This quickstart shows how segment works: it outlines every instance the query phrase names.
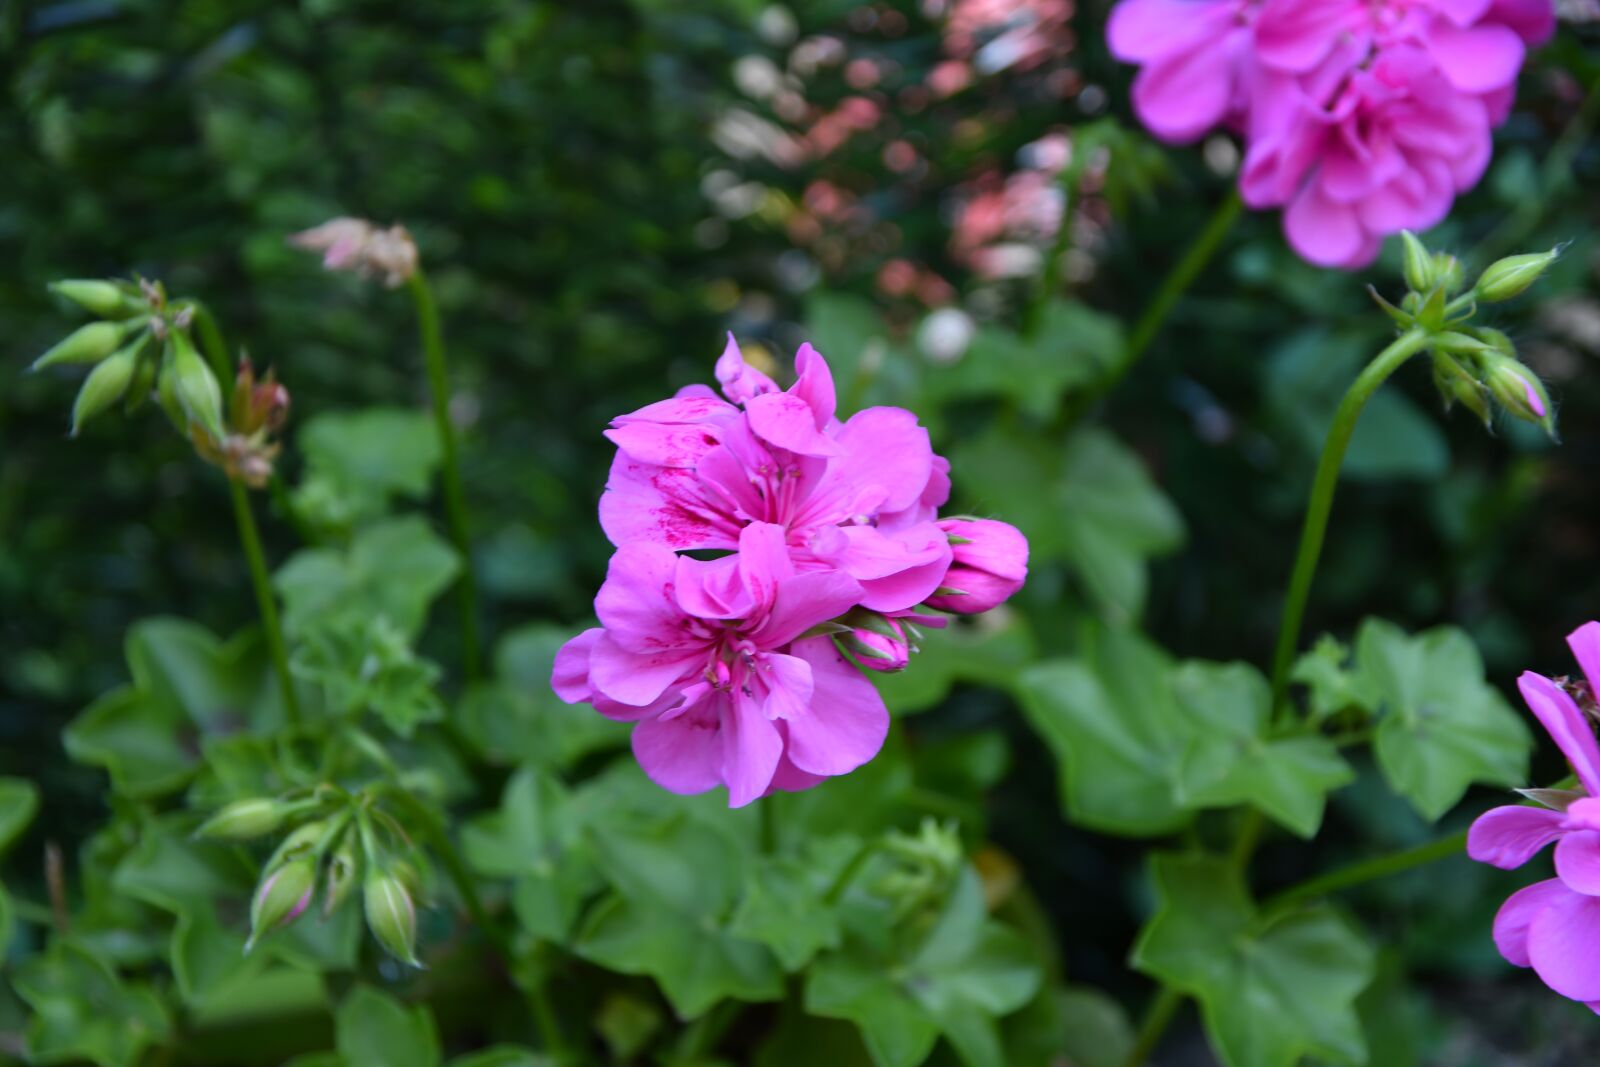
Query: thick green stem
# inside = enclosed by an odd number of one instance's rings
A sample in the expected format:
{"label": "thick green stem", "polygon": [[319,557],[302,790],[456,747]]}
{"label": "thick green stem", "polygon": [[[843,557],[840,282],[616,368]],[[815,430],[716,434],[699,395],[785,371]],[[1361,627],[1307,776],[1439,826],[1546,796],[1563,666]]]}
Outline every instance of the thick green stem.
{"label": "thick green stem", "polygon": [[249,567],[263,629],[265,633],[269,653],[282,695],[285,714],[290,726],[300,722],[300,710],[296,691],[290,671],[281,626],[259,535],[248,493],[242,482],[230,479],[230,489],[241,546]]}
{"label": "thick green stem", "polygon": [[1133,1047],[1125,1061],[1125,1067],[1143,1067],[1159,1043],[1183,1002],[1183,994],[1164,984],[1147,1007],[1141,1021]]}
{"label": "thick green stem", "polygon": [[1427,346],[1428,335],[1420,329],[1409,330],[1384,349],[1361,373],[1338,405],[1318,464],[1303,525],[1301,538],[1285,601],[1272,672],[1272,697],[1275,715],[1286,699],[1289,675],[1296,654],[1304,613],[1325,537],[1327,525],[1343,459],[1364,406],[1376,390],[1405,362]]}
{"label": "thick green stem", "polygon": [[444,501],[450,533],[462,563],[463,571],[457,586],[462,642],[463,672],[468,683],[481,679],[481,649],[479,640],[475,577],[468,529],[466,504],[460,470],[457,436],[449,412],[450,397],[446,358],[436,305],[424,275],[419,267],[408,280],[408,287],[414,302],[432,400],[432,407],[443,456],[442,480]]}
{"label": "thick green stem", "polygon": [[1277,894],[1266,902],[1265,909],[1278,909],[1396,874],[1462,853],[1467,840],[1467,830],[1450,836],[1397,852],[1352,864],[1312,878]]}

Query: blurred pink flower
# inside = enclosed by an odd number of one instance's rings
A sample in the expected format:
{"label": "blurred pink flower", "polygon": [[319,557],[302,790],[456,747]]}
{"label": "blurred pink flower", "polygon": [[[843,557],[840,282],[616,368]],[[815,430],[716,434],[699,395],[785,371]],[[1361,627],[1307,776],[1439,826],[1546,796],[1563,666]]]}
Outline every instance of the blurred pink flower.
{"label": "blurred pink flower", "polygon": [[1546,40],[1553,28],[1552,0],[1124,0],[1113,11],[1107,34],[1114,55],[1142,66],[1134,84],[1134,103],[1142,121],[1163,139],[1189,142],[1220,126],[1244,132],[1247,144],[1240,190],[1252,208],[1283,207],[1285,232],[1295,250],[1315,264],[1353,269],[1372,261],[1386,236],[1405,228],[1425,230],[1446,216],[1456,196],[1480,180],[1491,155],[1490,129],[1507,115],[1527,46]]}
{"label": "blurred pink flower", "polygon": [[1329,56],[1318,70],[1300,78],[1277,74],[1264,79],[1260,102],[1252,114],[1252,133],[1239,184],[1246,203],[1256,208],[1285,206],[1284,229],[1293,248],[1313,264],[1347,268],[1363,267],[1375,257],[1385,237],[1402,229],[1427,230],[1447,216],[1456,194],[1476,184],[1486,168],[1492,151],[1490,106],[1484,98],[1457,90],[1424,50],[1414,44],[1385,48],[1368,65],[1351,68],[1343,51]]}

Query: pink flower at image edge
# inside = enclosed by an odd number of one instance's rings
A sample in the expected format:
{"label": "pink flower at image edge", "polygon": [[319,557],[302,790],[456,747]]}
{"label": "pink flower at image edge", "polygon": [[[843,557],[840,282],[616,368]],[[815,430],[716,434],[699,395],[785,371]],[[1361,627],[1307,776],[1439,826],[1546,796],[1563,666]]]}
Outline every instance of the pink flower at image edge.
{"label": "pink flower at image edge", "polygon": [[[1531,885],[1512,895],[1501,908],[1494,923],[1494,939],[1503,957],[1516,966],[1532,968],[1546,985],[1562,996],[1585,1003],[1600,1014],[1600,746],[1584,712],[1562,685],[1529,671],[1519,679],[1519,687],[1529,707],[1572,765],[1581,790],[1564,800],[1564,808],[1509,805],[1495,808],[1476,819],[1469,833],[1468,853],[1474,859],[1506,870],[1520,867],[1553,842],[1557,877]],[[1600,623],[1590,621],[1568,638],[1591,688],[1600,677]]]}

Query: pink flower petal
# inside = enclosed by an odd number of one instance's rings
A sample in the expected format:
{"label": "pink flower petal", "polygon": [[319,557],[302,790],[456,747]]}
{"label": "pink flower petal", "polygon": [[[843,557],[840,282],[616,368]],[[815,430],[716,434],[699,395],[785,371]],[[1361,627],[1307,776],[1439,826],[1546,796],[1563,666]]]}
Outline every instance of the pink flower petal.
{"label": "pink flower petal", "polygon": [[1525,56],[1525,45],[1516,32],[1505,26],[1489,24],[1464,28],[1445,21],[1436,21],[1428,35],[1429,50],[1453,86],[1464,93],[1481,93],[1501,88],[1515,82]]}
{"label": "pink flower petal", "polygon": [[735,548],[739,524],[713,499],[707,496],[700,477],[695,470],[642,463],[621,452],[616,457],[598,508],[601,525],[609,541],[618,546],[634,542],[654,542],[677,550]]}
{"label": "pink flower petal", "polygon": [[1547,678],[1532,672],[1526,672],[1519,678],[1518,685],[1526,703],[1566,757],[1587,793],[1600,797],[1600,744],[1583,713],[1566,693]]}
{"label": "pink flower petal", "polygon": [[620,646],[609,631],[590,649],[590,683],[598,694],[624,705],[644,707],[661,700],[670,687],[692,675],[705,661],[706,654],[703,649],[675,650],[651,653],[634,651]]}
{"label": "pink flower petal", "polygon": [[861,601],[862,586],[848,575],[834,570],[803,573],[779,583],[770,613],[753,636],[763,648],[778,648],[794,640],[812,627],[839,617]]}
{"label": "pink flower petal", "polygon": [[1513,869],[1521,866],[1547,845],[1561,836],[1565,813],[1542,808],[1510,805],[1494,808],[1479,817],[1470,827],[1467,852],[1472,859],[1504,869]]}
{"label": "pink flower petal", "polygon": [[728,332],[726,348],[715,366],[715,375],[729,400],[737,404],[746,402],[754,396],[778,392],[777,386],[767,375],[746,363],[733,334]]}
{"label": "pink flower petal", "polygon": [[[1578,628],[1568,636],[1568,644],[1590,684],[1591,691],[1600,691],[1600,622],[1591,621]],[[1600,795],[1600,791],[1590,790],[1593,794]]]}
{"label": "pink flower petal", "polygon": [[1112,54],[1122,62],[1143,63],[1177,52],[1193,49],[1222,31],[1232,19],[1231,0],[1124,0],[1113,7],[1107,25],[1107,39]]}
{"label": "pink flower petal", "polygon": [[674,586],[674,592],[678,606],[685,614],[707,620],[728,620],[745,618],[757,610],[739,574],[740,556],[730,555],[716,560],[704,561],[685,556],[678,557]]}
{"label": "pink flower petal", "polygon": [[1600,832],[1588,830],[1566,834],[1557,844],[1555,852],[1555,866],[1558,877],[1572,890],[1591,896],[1600,895]]}
{"label": "pink flower petal", "polygon": [[719,708],[728,705],[727,697],[723,696],[704,703],[688,713],[666,721],[656,720],[642,722],[634,728],[631,741],[635,758],[652,781],[671,792],[679,794],[696,794],[705,792],[721,784],[722,747],[720,733],[721,716]]}
{"label": "pink flower petal", "polygon": [[834,418],[837,405],[835,385],[828,362],[808,342],[800,346],[795,358],[797,380],[790,393],[801,398],[812,411],[817,430],[825,430]]}
{"label": "pink flower petal", "polygon": [[795,656],[775,653],[765,653],[754,657],[750,667],[758,694],[761,698],[761,710],[768,720],[793,720],[806,716],[813,698],[814,682],[811,667],[805,660]]}
{"label": "pink flower petal", "polygon": [[934,475],[934,458],[929,436],[912,412],[894,407],[865,408],[850,418],[835,436],[843,453],[831,459],[821,483],[806,503],[806,515],[817,521],[839,521],[852,516],[840,510],[865,497],[876,497],[883,512],[897,512],[916,505]]}
{"label": "pink flower petal", "polygon": [[1527,933],[1527,957],[1542,980],[1554,991],[1571,999],[1582,1001],[1600,1000],[1600,898],[1567,891],[1533,914]]}
{"label": "pink flower petal", "polygon": [[1348,267],[1358,260],[1365,243],[1365,232],[1353,207],[1335,202],[1322,193],[1319,184],[1314,181],[1307,185],[1289,206],[1284,216],[1284,227],[1290,243],[1300,255],[1313,264],[1331,267]]}
{"label": "pink flower petal", "polygon": [[1295,73],[1308,72],[1323,59],[1344,34],[1354,34],[1366,17],[1362,5],[1343,0],[1268,0],[1261,7],[1255,28],[1255,48],[1258,58],[1269,66]]}
{"label": "pink flower petal", "polygon": [[721,776],[729,791],[729,807],[742,807],[765,794],[770,786],[783,750],[783,741],[774,723],[766,718],[754,701],[737,693],[731,703],[732,711],[723,715],[721,733],[722,747]]}
{"label": "pink flower petal", "polygon": [[606,579],[596,597],[594,610],[610,638],[620,647],[640,653],[680,652],[703,646],[704,640],[694,632],[691,621],[680,608],[675,597],[675,582],[679,557],[669,548],[661,544],[631,543],[618,548],[610,561]]}
{"label": "pink flower petal", "polygon": [[794,643],[793,654],[810,664],[813,682],[813,695],[806,713],[787,719],[788,757],[801,770],[820,775],[844,775],[872,759],[882,747],[889,727],[889,714],[878,691],[836,647],[830,638],[814,638]]}
{"label": "pink flower petal", "polygon": [[[750,602],[758,612],[765,612],[771,609],[776,599],[780,582],[794,577],[795,569],[786,540],[787,535],[784,527],[770,523],[750,523],[741,533],[738,566],[742,583]],[[771,642],[775,645],[783,642]]]}
{"label": "pink flower petal", "polygon": [[1528,948],[1529,930],[1534,917],[1556,901],[1573,895],[1559,879],[1550,879],[1523,888],[1507,899],[1498,912],[1493,925],[1493,935],[1497,948],[1503,957],[1514,966],[1531,967]]}
{"label": "pink flower petal", "polygon": [[564,644],[555,656],[552,673],[552,688],[558,697],[568,704],[574,704],[590,700],[594,694],[589,682],[590,658],[591,650],[604,633],[603,629],[596,627],[584,631]]}
{"label": "pink flower petal", "polygon": [[840,445],[818,429],[811,407],[800,397],[791,393],[768,393],[751,398],[745,405],[750,427],[757,436],[773,446],[802,455],[813,456],[835,456],[841,452]]}
{"label": "pink flower petal", "polygon": [[1133,100],[1141,121],[1160,139],[1173,143],[1189,143],[1221,124],[1228,113],[1233,97],[1233,84],[1226,57],[1207,47],[1156,60],[1142,68],[1133,84]]}

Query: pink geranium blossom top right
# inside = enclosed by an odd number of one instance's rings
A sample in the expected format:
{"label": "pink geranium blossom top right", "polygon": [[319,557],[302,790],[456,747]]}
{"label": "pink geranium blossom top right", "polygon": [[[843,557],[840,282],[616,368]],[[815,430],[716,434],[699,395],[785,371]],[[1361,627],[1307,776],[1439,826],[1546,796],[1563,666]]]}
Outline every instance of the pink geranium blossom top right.
{"label": "pink geranium blossom top right", "polygon": [[1506,118],[1527,48],[1549,39],[1555,25],[1552,0],[1122,0],[1113,11],[1108,30],[1110,49],[1120,59],[1141,66],[1133,87],[1134,108],[1147,127],[1164,140],[1185,143],[1223,126],[1246,139],[1240,187],[1246,203],[1257,209],[1282,207],[1288,241],[1308,262],[1351,269],[1371,263],[1386,236],[1404,229],[1425,230],[1445,218],[1456,195],[1477,184],[1491,157],[1491,129]]}

